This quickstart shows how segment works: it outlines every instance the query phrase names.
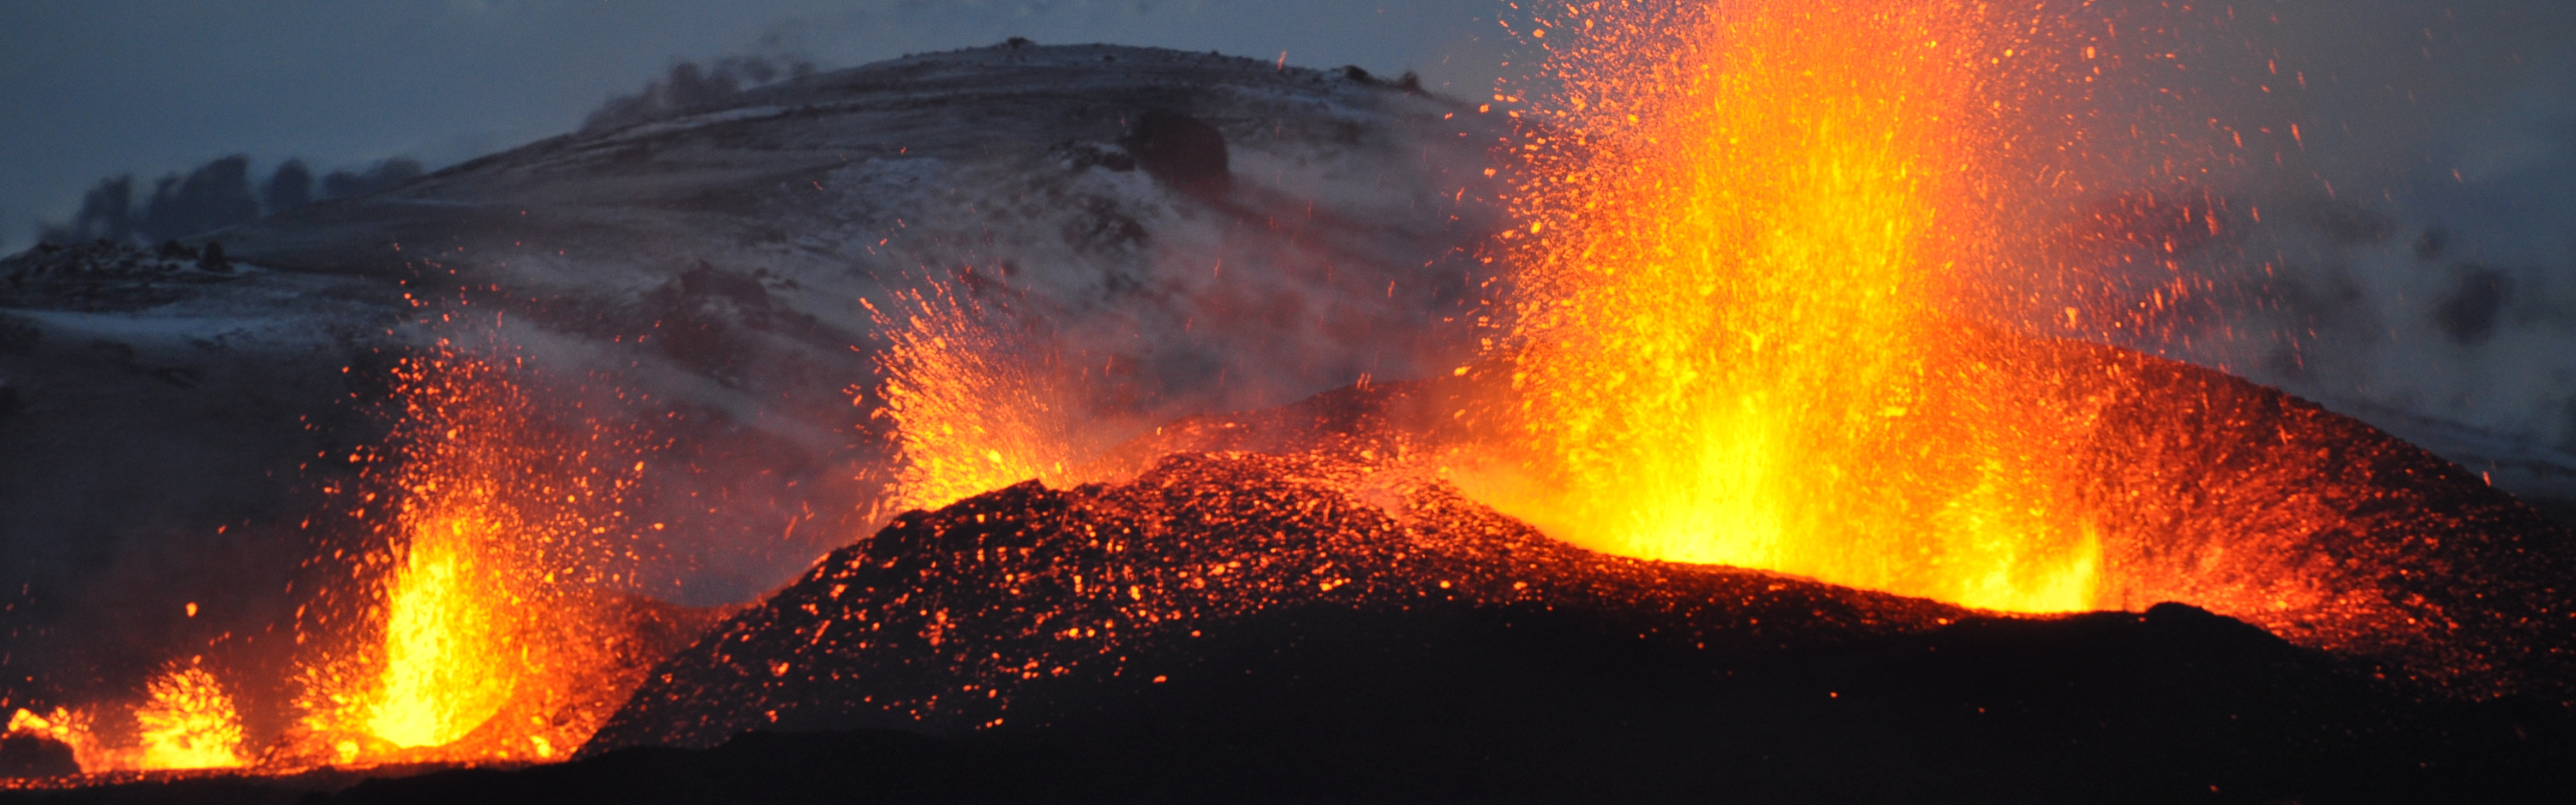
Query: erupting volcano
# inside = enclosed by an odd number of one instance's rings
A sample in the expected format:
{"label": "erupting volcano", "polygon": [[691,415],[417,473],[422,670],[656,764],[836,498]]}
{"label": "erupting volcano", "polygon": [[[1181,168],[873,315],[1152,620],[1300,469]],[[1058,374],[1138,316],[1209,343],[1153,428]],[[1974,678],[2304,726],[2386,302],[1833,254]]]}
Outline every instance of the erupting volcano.
{"label": "erupting volcano", "polygon": [[297,690],[292,703],[262,703],[294,714],[292,726],[249,737],[228,686],[197,657],[175,665],[150,682],[147,701],[134,707],[131,743],[115,743],[97,725],[122,711],[57,708],[49,716],[19,709],[9,730],[58,739],[75,750],[81,770],[95,772],[248,767],[288,774],[323,765],[536,760],[559,757],[582,745],[649,665],[707,623],[708,617],[621,592],[632,587],[643,540],[619,508],[646,467],[632,430],[529,395],[517,362],[441,344],[437,349],[398,363],[392,373],[399,425],[384,448],[332,457],[370,468],[353,487],[333,492],[353,524],[329,555],[308,562],[310,590],[296,610],[297,656],[289,680],[262,681],[259,690]]}
{"label": "erupting volcano", "polygon": [[2087,458],[2066,447],[2085,444],[2093,417],[2080,400],[2061,408],[2009,338],[1985,334],[1961,314],[1958,292],[1998,259],[1996,232],[2020,206],[1993,186],[2012,132],[1995,115],[2032,52],[2003,12],[1975,3],[1750,2],[1705,6],[1635,19],[1576,12],[1541,26],[1591,34],[1563,57],[1560,127],[1541,128],[1521,192],[1515,287],[1498,371],[1510,373],[1509,427],[1525,457],[1467,477],[1470,493],[1577,545],[1643,558],[1752,567],[1991,609],[2039,612],[2089,610],[2103,600],[2103,517],[2082,496]]}
{"label": "erupting volcano", "polygon": [[[323,485],[282,639],[247,648],[230,633],[161,663],[136,696],[17,709],[0,760],[65,749],[83,772],[232,768],[283,779],[443,765],[529,767],[371,780],[335,795],[349,801],[621,794],[666,799],[826,797],[858,790],[959,801],[1776,799],[2045,801],[2120,796],[2360,799],[2557,786],[2576,747],[2576,545],[2566,531],[2461,467],[2313,403],[2217,371],[2102,342],[2155,330],[2184,291],[2173,238],[2228,226],[2222,203],[2120,205],[2188,192],[2189,150],[2130,129],[2117,159],[2097,106],[2142,37],[2090,2],[2005,6],[1962,0],[1748,0],[1663,9],[1576,3],[1503,25],[1549,55],[1534,78],[1467,105],[1349,72],[1127,49],[1004,46],[815,77],[745,103],[477,161],[376,201],[409,225],[518,203],[474,195],[584,165],[698,159],[674,185],[759,174],[763,195],[689,192],[787,221],[836,186],[891,225],[848,241],[866,254],[924,255],[898,272],[732,270],[697,257],[598,297],[554,285],[569,250],[511,252],[485,267],[403,259],[405,330],[377,348],[376,432],[298,468]],[[1097,104],[1035,92],[978,99],[1076,132],[1005,167],[1041,177],[950,208],[992,217],[895,246],[924,217],[865,206],[927,183],[907,144],[826,160],[808,121],[857,115],[885,137],[920,135],[924,109],[1032,75],[1075,81]],[[691,607],[673,569],[743,545],[791,551],[822,528],[833,550],[751,605]],[[314,260],[288,219],[252,235],[244,260]],[[1320,152],[1291,132],[1299,114],[1331,116]],[[746,141],[797,155],[795,166],[753,165]],[[754,238],[733,257],[808,252]],[[1379,378],[1391,352],[1422,377]],[[1434,147],[1487,157],[1471,172]]]}
{"label": "erupting volcano", "polygon": [[646,468],[640,436],[624,425],[581,416],[580,406],[540,402],[522,383],[518,361],[476,354],[441,343],[442,350],[406,361],[394,372],[402,411],[385,477],[356,494],[361,506],[382,501],[379,540],[344,565],[351,578],[371,581],[360,595],[314,602],[337,613],[313,613],[305,633],[318,639],[321,655],[301,669],[303,717],[269,759],[290,769],[315,761],[380,763],[401,760],[497,761],[556,758],[581,745],[649,662],[671,647],[658,644],[697,625],[690,615],[628,594],[648,529],[621,510]]}

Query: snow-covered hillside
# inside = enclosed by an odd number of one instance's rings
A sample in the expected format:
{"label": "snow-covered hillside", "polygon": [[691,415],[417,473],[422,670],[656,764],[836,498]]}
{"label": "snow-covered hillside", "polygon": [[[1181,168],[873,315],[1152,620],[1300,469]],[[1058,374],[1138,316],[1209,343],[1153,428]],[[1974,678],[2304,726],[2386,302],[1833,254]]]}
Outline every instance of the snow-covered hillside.
{"label": "snow-covered hillside", "polygon": [[[320,458],[375,438],[383,367],[436,338],[509,345],[567,388],[615,389],[613,414],[654,421],[670,469],[638,508],[673,534],[663,566],[686,583],[661,594],[696,603],[749,599],[874,525],[886,476],[886,446],[868,412],[877,309],[899,309],[895,294],[943,281],[1002,320],[994,326],[1041,333],[1083,381],[1062,390],[1108,441],[1182,414],[1271,406],[1363,376],[1413,377],[1457,365],[1474,344],[1464,316],[1491,275],[1479,252],[1499,222],[1491,166],[1511,121],[1354,70],[1318,71],[1247,59],[1129,47],[1009,45],[905,58],[744,91],[726,105],[596,134],[560,137],[475,160],[374,195],[326,202],[190,240],[188,250],[220,243],[230,265],[201,267],[197,253],[100,247],[25,253],[0,268],[0,508],[0,581],[21,599],[4,618],[22,634],[115,630],[120,648],[77,648],[104,668],[148,663],[184,641],[272,625],[314,488],[336,477]],[[1223,139],[1214,155],[1173,134],[1212,130]]]}

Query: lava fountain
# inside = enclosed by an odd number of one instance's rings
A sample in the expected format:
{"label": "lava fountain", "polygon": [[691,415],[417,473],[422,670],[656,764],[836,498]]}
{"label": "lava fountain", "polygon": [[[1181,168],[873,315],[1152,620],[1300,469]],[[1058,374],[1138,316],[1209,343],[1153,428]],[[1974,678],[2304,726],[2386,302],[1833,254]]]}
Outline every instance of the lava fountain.
{"label": "lava fountain", "polygon": [[1775,570],[2003,611],[2065,611],[2094,607],[2102,544],[2061,443],[2085,412],[2007,404],[2031,396],[2010,367],[2016,358],[1944,304],[1991,256],[2000,219],[1986,196],[2006,61],[2025,54],[2014,37],[1996,33],[1976,3],[1830,1],[1723,3],[1648,20],[1575,14],[1556,24],[1583,30],[1584,43],[1558,49],[1566,130],[1534,137],[1531,177],[1521,189],[1515,336],[1505,350],[1522,456],[1462,477],[1468,492],[1565,540],[1614,554]]}
{"label": "lava fountain", "polygon": [[[1047,359],[1052,347],[1010,326],[1007,307],[963,293],[949,283],[930,282],[917,289],[895,292],[884,309],[862,299],[886,344],[876,355],[882,403],[871,415],[888,423],[896,466],[892,495],[897,509],[936,509],[972,495],[1038,477],[1061,478],[1073,456],[1079,422],[1059,365]],[[868,404],[863,393],[853,403]]]}
{"label": "lava fountain", "polygon": [[146,684],[147,699],[132,710],[134,729],[130,741],[112,741],[98,729],[99,709],[58,707],[43,715],[21,708],[7,721],[6,734],[39,736],[68,746],[82,770],[93,772],[230,768],[245,765],[243,726],[232,696],[204,664],[201,656],[182,663],[172,662]]}
{"label": "lava fountain", "polygon": [[629,585],[640,536],[621,508],[646,467],[630,427],[580,415],[576,405],[529,390],[523,358],[479,354],[442,343],[442,350],[406,361],[395,372],[402,415],[387,454],[393,460],[366,499],[387,501],[380,546],[364,554],[355,574],[376,579],[352,607],[364,613],[354,633],[306,666],[305,738],[290,753],[316,753],[338,762],[425,759],[466,762],[554,757],[585,741],[603,704],[583,697],[615,697],[635,661],[620,662],[619,612],[607,591]]}
{"label": "lava fountain", "polygon": [[646,532],[623,511],[647,467],[641,423],[586,409],[582,393],[532,386],[540,375],[507,349],[476,351],[443,339],[392,368],[394,426],[387,443],[344,456],[361,470],[354,483],[325,489],[335,504],[305,525],[350,535],[307,562],[306,594],[296,612],[296,653],[283,684],[250,684],[249,690],[290,690],[292,701],[249,703],[294,717],[282,733],[251,735],[234,701],[240,671],[196,658],[170,664],[147,682],[144,700],[130,708],[133,730],[119,729],[128,710],[90,704],[14,714],[7,733],[40,736],[69,746],[84,773],[248,767],[266,773],[288,773],[327,764],[524,762],[558,757],[581,745],[651,665],[710,617],[635,595]]}

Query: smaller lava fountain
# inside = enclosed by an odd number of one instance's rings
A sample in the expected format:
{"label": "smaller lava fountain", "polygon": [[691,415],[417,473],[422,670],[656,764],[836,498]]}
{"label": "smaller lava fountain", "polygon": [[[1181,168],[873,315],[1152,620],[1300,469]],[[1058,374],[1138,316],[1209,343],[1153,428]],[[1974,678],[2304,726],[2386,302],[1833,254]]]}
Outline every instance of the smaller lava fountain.
{"label": "smaller lava fountain", "polygon": [[919,290],[895,292],[886,309],[862,300],[888,342],[875,359],[883,378],[882,405],[872,414],[890,423],[897,467],[894,489],[898,509],[934,509],[976,494],[1034,477],[1061,477],[1074,455],[1083,420],[1061,366],[1051,358],[1054,347],[1017,326],[1006,303],[961,292],[951,283],[931,282]]}
{"label": "smaller lava fountain", "polygon": [[308,563],[310,595],[297,612],[298,656],[284,688],[300,691],[291,702],[264,703],[294,713],[293,723],[280,735],[249,736],[228,687],[201,658],[173,665],[149,682],[146,701],[131,708],[132,738],[112,740],[100,724],[113,708],[77,707],[15,714],[8,730],[68,744],[85,773],[248,767],[264,773],[286,773],[326,765],[523,762],[561,757],[583,744],[651,664],[703,627],[709,616],[631,594],[645,538],[623,510],[647,467],[647,448],[634,426],[593,416],[580,405],[531,391],[525,361],[440,343],[439,348],[400,362],[392,376],[400,416],[386,447],[344,457],[364,469],[356,485],[333,492],[355,538]]}
{"label": "smaller lava fountain", "polygon": [[229,768],[245,765],[243,727],[231,696],[202,665],[202,658],[191,658],[186,664],[174,664],[147,682],[147,699],[131,711],[135,726],[131,745],[112,745],[96,728],[98,716],[93,709],[58,707],[43,715],[19,708],[7,722],[7,734],[37,736],[69,747],[80,769],[91,772]]}
{"label": "smaller lava fountain", "polygon": [[524,361],[450,349],[406,362],[395,374],[404,413],[383,484],[391,516],[378,518],[391,538],[354,571],[375,578],[373,600],[360,602],[353,640],[306,664],[303,735],[284,746],[282,757],[301,757],[322,749],[333,762],[544,760],[578,748],[657,654],[645,632],[684,631],[686,618],[675,609],[612,591],[631,587],[642,537],[624,510],[647,466],[644,446],[631,426],[584,416],[578,405],[540,397],[526,387]]}

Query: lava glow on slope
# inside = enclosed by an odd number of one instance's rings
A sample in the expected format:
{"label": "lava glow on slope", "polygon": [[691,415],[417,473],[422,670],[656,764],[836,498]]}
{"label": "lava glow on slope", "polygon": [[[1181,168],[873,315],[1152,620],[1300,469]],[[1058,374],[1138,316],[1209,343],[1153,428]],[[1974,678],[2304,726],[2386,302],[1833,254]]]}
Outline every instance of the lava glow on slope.
{"label": "lava glow on slope", "polygon": [[222,667],[192,659],[151,680],[130,741],[107,747],[96,735],[104,709],[19,710],[8,728],[68,743],[86,770],[542,761],[635,744],[709,745],[746,728],[858,718],[991,730],[1025,689],[1162,685],[1166,669],[1139,664],[1265,612],[1562,607],[1695,652],[1932,630],[1982,609],[2045,613],[2182,601],[2241,619],[2289,640],[2474,694],[2528,692],[2570,700],[2563,534],[2463,471],[2352,420],[2223,374],[2109,346],[2020,334],[1975,311],[2008,247],[2059,229],[2019,219],[2011,152],[2027,79],[2014,61],[2061,62],[2075,47],[1964,0],[1747,0],[1648,13],[1577,8],[1527,35],[1554,44],[1564,109],[1529,120],[1507,323],[1488,361],[1430,381],[1355,386],[1276,410],[1184,419],[1112,451],[1069,370],[998,301],[934,282],[868,305],[885,340],[875,366],[897,466],[891,500],[909,511],[700,639],[709,618],[631,596],[642,524],[629,518],[650,449],[618,416],[535,390],[520,359],[442,344],[395,371],[400,418],[388,448],[347,457],[370,472],[339,501],[370,539],[313,562],[323,583],[298,615],[294,723],[280,735],[246,735]]}
{"label": "lava glow on slope", "polygon": [[[890,423],[897,468],[893,487],[896,509],[936,509],[963,498],[1031,478],[1062,476],[1073,453],[1079,421],[1071,409],[1077,400],[1060,392],[1058,367],[1046,359],[1048,347],[1006,326],[1007,311],[957,292],[950,284],[933,282],[918,290],[896,292],[885,309],[861,299],[888,342],[877,355],[876,364],[883,378],[882,405],[872,415]],[[865,394],[853,402],[867,404]]]}
{"label": "lava glow on slope", "polygon": [[635,558],[629,522],[619,508],[645,468],[622,428],[568,414],[523,386],[524,361],[450,347],[406,362],[395,372],[403,413],[383,491],[392,507],[380,526],[389,537],[356,570],[374,599],[358,601],[354,639],[305,664],[302,733],[287,755],[320,755],[335,762],[540,760],[577,748],[604,713],[597,702],[580,701],[601,678],[639,670],[620,668],[612,608],[595,589],[619,583]]}
{"label": "lava glow on slope", "polygon": [[69,747],[81,768],[90,772],[229,768],[245,765],[242,723],[231,696],[202,665],[202,658],[192,658],[187,663],[170,665],[147,683],[147,699],[131,712],[136,726],[130,743],[110,743],[94,729],[98,715],[91,709],[58,707],[43,715],[21,708],[7,722],[6,733],[38,735]]}
{"label": "lava glow on slope", "polygon": [[1460,476],[1469,493],[1566,541],[1621,555],[1760,568],[1991,609],[2052,612],[2095,608],[2102,563],[2101,528],[2077,493],[2078,469],[2064,444],[2083,441],[2084,408],[2022,405],[2042,395],[2016,371],[2010,341],[1985,337],[1945,304],[1993,257],[2000,217],[1988,192],[2008,64],[2030,54],[1981,3],[1754,0],[1655,15],[1567,11],[1556,51],[1564,130],[1534,137],[1521,197],[1515,332],[1505,348],[1520,455]]}
{"label": "lava glow on slope", "polygon": [[[484,354],[442,341],[437,348],[406,359],[392,371],[398,419],[387,446],[338,457],[365,469],[358,484],[332,492],[362,538],[307,563],[317,582],[298,611],[292,679],[251,689],[296,691],[293,701],[260,703],[293,717],[283,732],[248,737],[231,692],[244,680],[218,678],[226,669],[193,658],[151,679],[143,702],[130,708],[88,706],[17,712],[7,730],[43,736],[71,746],[84,773],[244,767],[270,774],[328,765],[521,762],[559,757],[584,743],[651,663],[688,636],[692,616],[615,590],[631,587],[638,533],[620,508],[646,468],[631,426],[584,415],[580,407],[527,387],[532,373],[516,355]],[[99,729],[130,714],[134,729]]]}

